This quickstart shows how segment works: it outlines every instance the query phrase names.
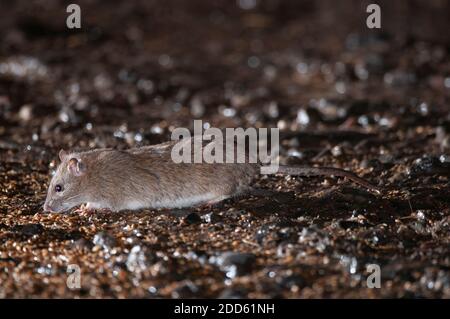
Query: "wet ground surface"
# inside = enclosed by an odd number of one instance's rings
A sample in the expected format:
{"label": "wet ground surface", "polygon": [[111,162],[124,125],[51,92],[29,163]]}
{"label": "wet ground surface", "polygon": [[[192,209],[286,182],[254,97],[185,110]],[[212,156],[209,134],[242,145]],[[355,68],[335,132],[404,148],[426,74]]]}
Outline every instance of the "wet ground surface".
{"label": "wet ground surface", "polygon": [[[445,44],[398,38],[382,33],[340,33],[338,24],[333,30],[322,28],[309,5],[278,6],[247,10],[231,5],[160,6],[144,0],[134,7],[125,2],[108,7],[92,2],[82,3],[83,29],[79,32],[64,29],[65,9],[53,1],[45,7],[33,2],[1,3],[0,41],[0,297],[172,297],[272,297],[295,298],[347,297],[450,297],[450,112],[450,50]],[[43,213],[42,206],[51,173],[56,168],[58,149],[85,149],[101,147],[125,148],[167,141],[174,127],[191,127],[195,118],[216,127],[279,127],[282,132],[282,162],[293,164],[333,166],[352,170],[386,190],[379,197],[341,179],[325,178],[261,177],[255,186],[275,192],[273,196],[259,197],[250,196],[225,202],[223,206],[173,210],[122,212],[72,210],[64,214]],[[77,264],[81,271],[81,289],[70,290],[66,285],[68,264]],[[378,264],[381,268],[381,289],[367,289],[367,265]]]}

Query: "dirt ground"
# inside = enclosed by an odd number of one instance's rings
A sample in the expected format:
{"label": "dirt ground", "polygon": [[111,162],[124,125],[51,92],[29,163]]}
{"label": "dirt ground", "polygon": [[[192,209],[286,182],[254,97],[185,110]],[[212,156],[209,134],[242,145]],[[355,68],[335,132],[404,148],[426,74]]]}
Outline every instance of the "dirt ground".
{"label": "dirt ground", "polygon": [[[223,297],[228,298],[362,298],[425,297],[450,298],[450,69],[449,44],[437,36],[446,32],[435,30],[436,38],[427,39],[409,29],[369,31],[364,28],[365,10],[358,6],[341,11],[310,1],[238,1],[120,1],[78,1],[82,9],[82,30],[67,30],[65,1],[0,1],[0,297],[153,298]],[[291,164],[331,166],[352,170],[385,190],[378,196],[340,178],[262,176],[255,186],[275,192],[272,197],[247,197],[226,201],[222,207],[200,207],[182,210],[148,210],[119,212],[73,210],[63,214],[44,213],[42,207],[49,180],[58,163],[58,149],[120,148],[153,144],[169,140],[171,131],[178,126],[192,128],[194,118],[214,127],[279,127],[282,133],[281,162]],[[67,266],[77,264],[81,275],[81,289],[68,289]],[[371,263],[381,266],[381,289],[366,287]],[[359,25],[330,22],[338,12],[362,16]],[[441,21],[438,13],[425,22]],[[446,7],[432,9],[445,13]],[[430,7],[443,1],[430,1]]]}

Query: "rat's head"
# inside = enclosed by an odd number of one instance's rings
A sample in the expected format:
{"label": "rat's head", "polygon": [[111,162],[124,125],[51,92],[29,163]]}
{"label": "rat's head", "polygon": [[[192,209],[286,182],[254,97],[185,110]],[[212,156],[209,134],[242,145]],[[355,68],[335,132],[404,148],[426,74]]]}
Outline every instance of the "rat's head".
{"label": "rat's head", "polygon": [[59,157],[61,162],[51,180],[44,206],[44,211],[61,212],[67,210],[73,207],[86,202],[83,190],[83,185],[85,181],[87,166],[77,154],[70,154],[63,150],[59,151]]}

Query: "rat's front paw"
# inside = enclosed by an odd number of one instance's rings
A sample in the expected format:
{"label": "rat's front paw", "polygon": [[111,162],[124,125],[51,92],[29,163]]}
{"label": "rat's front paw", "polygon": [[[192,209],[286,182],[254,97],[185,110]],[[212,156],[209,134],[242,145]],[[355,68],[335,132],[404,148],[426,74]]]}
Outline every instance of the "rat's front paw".
{"label": "rat's front paw", "polygon": [[95,209],[88,203],[84,204],[81,204],[79,208],[74,211],[81,214],[89,214],[93,212],[94,212]]}

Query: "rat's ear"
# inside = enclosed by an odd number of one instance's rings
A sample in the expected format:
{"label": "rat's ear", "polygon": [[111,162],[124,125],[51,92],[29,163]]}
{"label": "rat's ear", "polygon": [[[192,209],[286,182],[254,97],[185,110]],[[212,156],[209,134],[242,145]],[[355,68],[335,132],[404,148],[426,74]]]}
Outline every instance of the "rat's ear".
{"label": "rat's ear", "polygon": [[71,158],[69,161],[68,166],[69,171],[74,175],[77,176],[82,176],[86,171],[86,166],[79,160],[75,158]]}
{"label": "rat's ear", "polygon": [[65,160],[68,154],[68,152],[63,149],[62,148],[59,152],[59,158],[61,162]]}

